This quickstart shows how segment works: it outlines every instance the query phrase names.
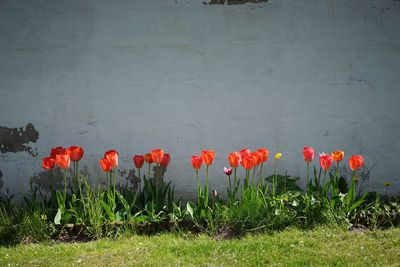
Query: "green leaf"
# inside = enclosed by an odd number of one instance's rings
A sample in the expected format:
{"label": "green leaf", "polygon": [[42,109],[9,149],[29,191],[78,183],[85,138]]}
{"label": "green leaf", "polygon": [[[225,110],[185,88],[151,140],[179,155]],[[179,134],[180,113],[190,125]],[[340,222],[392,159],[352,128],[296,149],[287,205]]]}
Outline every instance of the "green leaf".
{"label": "green leaf", "polygon": [[359,199],[350,207],[350,211],[351,211],[355,209],[363,203],[368,194],[368,192],[367,192]]}
{"label": "green leaf", "polygon": [[103,201],[101,203],[108,216],[111,221],[115,221],[115,215],[112,211],[110,206]]}
{"label": "green leaf", "polygon": [[60,225],[61,224],[60,220],[61,221],[62,212],[59,208],[56,215],[55,214],[54,222],[56,225]]}
{"label": "green leaf", "polygon": [[186,209],[188,213],[189,213],[192,218],[194,218],[194,211],[193,207],[192,207],[190,202],[187,202]]}
{"label": "green leaf", "polygon": [[130,206],[128,202],[126,200],[122,195],[120,192],[116,191],[116,193],[120,200],[123,205],[126,212],[130,212]]}

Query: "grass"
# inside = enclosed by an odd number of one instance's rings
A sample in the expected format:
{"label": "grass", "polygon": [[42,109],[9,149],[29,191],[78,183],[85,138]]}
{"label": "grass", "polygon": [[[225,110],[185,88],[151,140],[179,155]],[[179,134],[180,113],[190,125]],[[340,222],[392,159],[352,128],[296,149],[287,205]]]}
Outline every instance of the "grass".
{"label": "grass", "polygon": [[343,229],[319,228],[314,230],[306,231],[294,229],[268,235],[249,235],[241,239],[234,239],[227,241],[217,241],[207,236],[197,236],[170,234],[163,234],[155,236],[129,236],[120,238],[116,240],[106,239],[87,243],[67,244],[46,243],[36,244],[21,244],[14,247],[0,247],[0,266],[71,266],[75,265],[88,266],[178,266],[261,266],[265,265],[280,266],[400,266],[400,229],[396,229],[359,232],[355,231],[350,232]]}

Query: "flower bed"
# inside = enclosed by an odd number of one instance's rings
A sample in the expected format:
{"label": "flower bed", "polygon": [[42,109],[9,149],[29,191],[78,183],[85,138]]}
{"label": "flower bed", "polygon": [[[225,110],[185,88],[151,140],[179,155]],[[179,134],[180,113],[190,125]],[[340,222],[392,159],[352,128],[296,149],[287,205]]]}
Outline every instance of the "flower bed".
{"label": "flower bed", "polygon": [[[171,156],[162,149],[155,149],[144,155],[136,155],[132,157],[140,184],[135,188],[115,183],[119,153],[114,150],[108,150],[98,162],[107,180],[106,186],[96,183],[89,183],[85,176],[79,174],[79,162],[84,155],[83,147],[73,146],[68,148],[58,147],[52,149],[48,157],[43,158],[42,167],[49,172],[51,183],[50,195],[45,194],[36,189],[26,196],[22,205],[17,205],[7,198],[0,201],[0,238],[17,242],[26,239],[39,241],[46,237],[71,236],[78,238],[98,238],[110,235],[117,235],[122,229],[140,233],[153,233],[180,230],[195,232],[204,231],[215,234],[228,230],[231,237],[248,232],[255,232],[281,230],[291,226],[302,228],[311,228],[318,225],[340,225],[348,227],[362,227],[375,228],[399,225],[400,205],[396,198],[381,197],[376,193],[362,193],[360,183],[361,178],[360,171],[364,164],[364,158],[360,155],[353,155],[348,158],[349,175],[341,169],[341,163],[346,159],[343,151],[319,154],[319,166],[312,166],[315,156],[313,147],[304,147],[302,154],[307,172],[306,187],[304,191],[296,184],[300,178],[278,173],[279,165],[283,154],[279,152],[274,155],[274,173],[266,178],[263,172],[263,164],[270,159],[269,151],[262,147],[253,152],[246,148],[226,155],[229,166],[223,169],[228,178],[226,198],[222,198],[218,192],[209,190],[209,168],[212,168],[216,153],[212,150],[204,150],[198,155],[192,155],[191,160],[197,185],[196,200],[185,203],[175,196],[174,187],[171,182],[166,183],[163,178],[165,171],[171,160]],[[61,169],[63,186],[60,190],[54,183],[54,171]],[[200,185],[199,178],[203,165],[205,169],[205,183]],[[242,168],[246,171],[244,178],[238,175],[238,168]],[[142,172],[146,162],[148,169]]]}

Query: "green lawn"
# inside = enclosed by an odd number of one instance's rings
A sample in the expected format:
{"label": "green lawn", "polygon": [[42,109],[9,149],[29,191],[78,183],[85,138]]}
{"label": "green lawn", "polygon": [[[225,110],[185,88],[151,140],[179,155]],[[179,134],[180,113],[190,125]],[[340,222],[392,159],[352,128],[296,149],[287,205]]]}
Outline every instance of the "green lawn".
{"label": "green lawn", "polygon": [[290,230],[270,235],[250,235],[243,238],[226,241],[218,241],[206,236],[183,236],[171,234],[164,234],[157,236],[134,236],[121,238],[117,240],[104,239],[99,241],[75,244],[22,244],[15,247],[0,247],[0,266],[70,266],[74,265],[89,266],[130,266],[134,265],[157,266],[256,266],[269,265],[282,266],[400,266],[400,229],[394,229],[382,231],[349,232],[342,229],[335,229],[321,228],[313,231]]}

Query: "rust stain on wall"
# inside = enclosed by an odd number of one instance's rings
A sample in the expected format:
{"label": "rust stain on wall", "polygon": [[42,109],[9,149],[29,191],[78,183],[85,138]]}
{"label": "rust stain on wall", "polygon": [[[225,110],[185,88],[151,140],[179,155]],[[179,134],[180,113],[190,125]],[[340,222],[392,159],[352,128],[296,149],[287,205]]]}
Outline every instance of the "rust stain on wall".
{"label": "rust stain on wall", "polygon": [[34,149],[27,144],[31,142],[35,143],[39,137],[39,132],[37,131],[32,123],[28,123],[25,128],[23,127],[7,128],[9,127],[0,126],[0,152],[2,153],[15,152],[13,153],[20,152],[25,152],[29,153],[33,157],[37,156],[37,148]]}
{"label": "rust stain on wall", "polygon": [[267,0],[211,0],[208,2],[203,2],[203,4],[216,5],[237,5],[249,3],[261,3],[269,1]]}

